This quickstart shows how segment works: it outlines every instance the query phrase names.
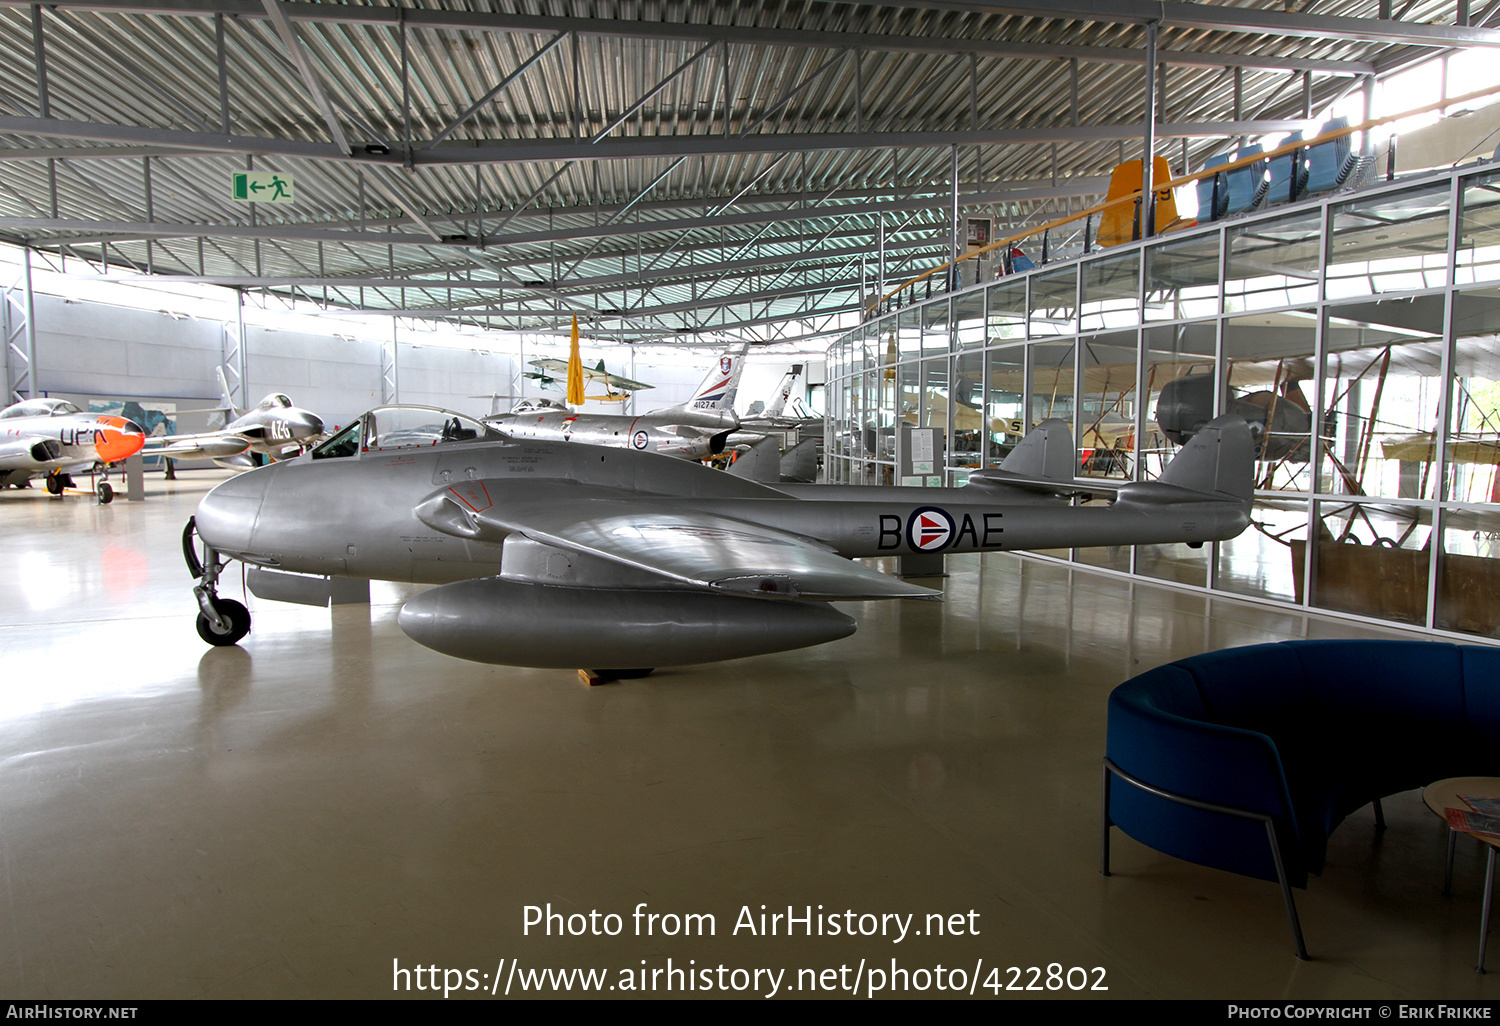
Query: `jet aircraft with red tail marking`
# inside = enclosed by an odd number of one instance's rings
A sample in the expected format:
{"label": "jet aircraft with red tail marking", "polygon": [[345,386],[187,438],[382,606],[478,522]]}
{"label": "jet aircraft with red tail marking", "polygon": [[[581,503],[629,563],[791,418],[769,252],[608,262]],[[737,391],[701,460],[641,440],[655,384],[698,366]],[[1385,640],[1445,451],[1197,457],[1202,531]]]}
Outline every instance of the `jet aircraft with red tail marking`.
{"label": "jet aircraft with red tail marking", "polygon": [[720,355],[688,402],[639,415],[579,413],[549,400],[527,400],[508,413],[484,417],[485,425],[515,440],[552,440],[627,448],[693,460],[705,459],[722,453],[740,424],[733,407],[744,363],[744,349],[740,353]]}
{"label": "jet aircraft with red tail marking", "polygon": [[[55,495],[73,485],[71,474],[106,468],[141,451],[146,436],[142,427],[125,417],[85,413],[69,401],[53,398],[39,398],[16,403],[0,411],[0,486],[25,487],[32,478],[44,477],[48,492]],[[102,479],[95,490],[100,503],[112,502],[113,487]]]}

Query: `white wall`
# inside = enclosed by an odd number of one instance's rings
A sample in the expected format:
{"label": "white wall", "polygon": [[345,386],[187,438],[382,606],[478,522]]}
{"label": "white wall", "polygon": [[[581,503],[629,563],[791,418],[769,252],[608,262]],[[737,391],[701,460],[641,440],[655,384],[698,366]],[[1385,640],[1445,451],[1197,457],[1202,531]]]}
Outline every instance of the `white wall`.
{"label": "white wall", "polygon": [[[90,397],[174,401],[180,411],[220,405],[216,370],[221,360],[224,320],[39,294],[35,296],[37,386],[41,392],[84,401]],[[374,318],[358,338],[246,323],[247,405],[253,405],[269,392],[285,392],[295,404],[319,414],[330,426],[346,424],[381,401],[380,334],[390,330],[388,321]],[[490,413],[489,393],[562,396],[518,375],[523,365],[541,357],[568,358],[565,338],[548,348],[527,345],[523,353],[485,352],[424,342],[421,329],[403,329],[398,355],[398,378],[401,401],[441,406],[477,416]],[[604,359],[607,370],[654,385],[624,404],[592,402],[585,408],[606,412],[642,413],[687,401],[723,351],[715,348],[629,347],[584,341],[581,357],[589,367]],[[795,362],[809,365],[796,394],[804,394],[808,381],[822,382],[822,362],[772,353],[752,353],[740,386],[737,407],[743,413],[755,400],[768,401],[786,368]],[[189,415],[177,430],[201,430],[209,425]],[[518,346],[511,339],[501,338],[500,346]]]}

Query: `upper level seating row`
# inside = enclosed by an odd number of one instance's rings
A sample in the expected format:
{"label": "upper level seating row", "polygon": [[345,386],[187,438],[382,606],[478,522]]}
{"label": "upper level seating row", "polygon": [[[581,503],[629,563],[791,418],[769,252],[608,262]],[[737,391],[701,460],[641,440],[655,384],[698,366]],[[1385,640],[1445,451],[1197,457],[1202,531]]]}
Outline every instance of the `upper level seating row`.
{"label": "upper level seating row", "polygon": [[[1336,190],[1352,183],[1368,164],[1352,151],[1351,136],[1347,135],[1198,180],[1196,184],[1200,223],[1250,211],[1265,205],[1285,203]],[[1205,162],[1204,170],[1263,152],[1260,144],[1216,155]],[[1319,135],[1348,127],[1348,119],[1340,117],[1325,123],[1319,131]],[[1300,141],[1303,133],[1297,132],[1288,137],[1286,143]]]}

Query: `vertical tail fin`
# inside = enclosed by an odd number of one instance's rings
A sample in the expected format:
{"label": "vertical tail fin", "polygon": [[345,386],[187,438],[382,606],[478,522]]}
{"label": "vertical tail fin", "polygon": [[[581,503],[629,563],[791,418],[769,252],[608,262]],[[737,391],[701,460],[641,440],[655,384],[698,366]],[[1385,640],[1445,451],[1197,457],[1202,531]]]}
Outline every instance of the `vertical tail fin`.
{"label": "vertical tail fin", "polygon": [[782,458],[776,438],[766,437],[752,445],[749,450],[738,454],[727,469],[727,473],[733,476],[766,484],[774,484],[780,481],[780,464]]}
{"label": "vertical tail fin", "polygon": [[1063,482],[1073,481],[1075,461],[1077,455],[1071,427],[1066,421],[1053,417],[1042,422],[1032,429],[1002,462],[999,469],[1017,476]]}
{"label": "vertical tail fin", "polygon": [[732,411],[748,347],[747,343],[738,353],[721,355],[703,380],[691,399],[681,406],[689,410]]}
{"label": "vertical tail fin", "polygon": [[795,482],[812,483],[817,479],[818,439],[809,438],[800,442],[780,458],[780,476],[782,480]]}
{"label": "vertical tail fin", "polygon": [[777,389],[770,406],[766,408],[763,415],[768,418],[773,419],[781,417],[791,393],[794,382],[802,370],[802,364],[793,364],[786,373]]}
{"label": "vertical tail fin", "polygon": [[579,334],[577,317],[573,316],[570,337],[570,350],[566,391],[566,401],[572,405],[582,405],[586,400],[579,346]]}
{"label": "vertical tail fin", "polygon": [[1158,479],[1158,483],[1249,503],[1254,497],[1254,443],[1248,425],[1241,417],[1227,414],[1214,419],[1194,434],[1166,467]]}
{"label": "vertical tail fin", "polygon": [[221,406],[227,411],[232,413],[236,409],[227,380],[223,365],[216,367],[216,374],[221,390]]}

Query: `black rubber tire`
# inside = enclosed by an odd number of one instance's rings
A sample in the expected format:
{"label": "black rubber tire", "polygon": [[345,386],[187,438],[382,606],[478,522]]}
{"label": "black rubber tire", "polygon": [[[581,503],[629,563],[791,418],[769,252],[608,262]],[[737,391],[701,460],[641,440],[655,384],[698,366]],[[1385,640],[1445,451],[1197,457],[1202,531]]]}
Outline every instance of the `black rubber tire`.
{"label": "black rubber tire", "polygon": [[112,502],[114,497],[114,488],[107,482],[100,482],[97,489],[97,497],[99,504],[108,504]]}
{"label": "black rubber tire", "polygon": [[204,641],[213,646],[233,646],[249,633],[251,626],[251,618],[248,609],[241,603],[235,600],[219,598],[214,600],[214,605],[221,618],[227,621],[228,630],[222,633],[216,631],[207,617],[201,613],[196,618],[197,632]]}
{"label": "black rubber tire", "polygon": [[61,494],[64,487],[61,475],[51,474],[45,478],[46,488],[49,494],[56,496]]}
{"label": "black rubber tire", "polygon": [[620,680],[644,678],[654,672],[654,668],[636,668],[632,669],[595,669],[590,672],[605,680]]}

